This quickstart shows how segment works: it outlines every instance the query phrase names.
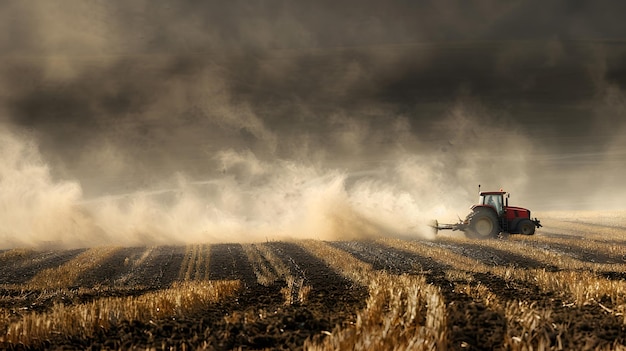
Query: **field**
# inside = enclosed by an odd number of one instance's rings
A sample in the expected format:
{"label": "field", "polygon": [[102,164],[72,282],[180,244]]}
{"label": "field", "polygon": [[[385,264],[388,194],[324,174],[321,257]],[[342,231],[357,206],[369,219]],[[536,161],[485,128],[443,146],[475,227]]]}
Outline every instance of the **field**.
{"label": "field", "polygon": [[626,350],[626,259],[626,212],[590,213],[557,213],[538,214],[544,225],[534,236],[513,235],[491,240],[469,240],[455,232],[439,235],[436,240],[385,238],[351,241],[271,241],[259,243],[144,247],[104,247],[68,250],[13,249],[0,251],[0,349],[76,348],[81,349],[212,349],[410,350],[549,350]]}

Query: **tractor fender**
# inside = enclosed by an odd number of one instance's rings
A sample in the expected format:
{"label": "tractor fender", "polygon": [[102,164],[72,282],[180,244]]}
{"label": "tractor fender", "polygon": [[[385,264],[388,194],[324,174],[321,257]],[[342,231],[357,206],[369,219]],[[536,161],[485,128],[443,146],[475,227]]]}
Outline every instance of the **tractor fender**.
{"label": "tractor fender", "polygon": [[495,207],[490,205],[482,204],[477,204],[479,205],[474,205],[469,208],[473,211],[477,211],[479,209],[488,209],[492,211],[497,215],[497,211]]}

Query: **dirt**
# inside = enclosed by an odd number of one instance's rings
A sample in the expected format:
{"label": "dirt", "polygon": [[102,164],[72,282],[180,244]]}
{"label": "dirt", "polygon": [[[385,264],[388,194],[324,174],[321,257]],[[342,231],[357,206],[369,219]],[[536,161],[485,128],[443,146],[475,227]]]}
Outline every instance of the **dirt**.
{"label": "dirt", "polygon": [[[444,297],[448,302],[447,309],[449,349],[456,349],[463,344],[465,349],[483,349],[487,350],[500,349],[505,330],[505,317],[499,312],[465,295],[454,292],[453,282],[445,277],[445,271],[450,270],[450,266],[438,262],[432,258],[422,256],[369,242],[338,242],[333,245],[349,252],[359,259],[372,264],[375,269],[382,269],[398,274],[419,271],[425,276],[428,282],[440,287]],[[567,332],[561,336],[562,344],[565,349],[578,349],[581,345],[585,345],[582,349],[592,348],[617,342],[622,343],[626,342],[626,325],[616,316],[608,315],[602,307],[589,305],[578,308],[567,305],[553,293],[542,292],[538,286],[518,281],[506,281],[501,278],[488,273],[469,273],[473,278],[470,284],[474,286],[481,284],[497,294],[504,303],[509,302],[526,301],[538,307],[551,309],[554,323],[568,326]],[[513,267],[544,268],[548,271],[558,270],[555,266],[547,265],[543,266],[537,261],[503,251],[482,246],[472,243],[453,244],[447,243],[430,242],[423,244],[444,247],[453,251],[476,259],[488,265],[504,265]],[[553,334],[552,345],[557,344],[556,334]]]}
{"label": "dirt", "polygon": [[75,249],[73,250],[53,251],[33,252],[29,252],[16,256],[11,259],[0,264],[0,284],[19,284],[27,282],[43,269],[59,266],[69,261],[86,250],[84,249]]}
{"label": "dirt", "polygon": [[[207,276],[211,280],[241,280],[243,289],[233,297],[186,315],[146,322],[122,321],[105,330],[101,329],[91,338],[60,334],[34,345],[0,343],[1,349],[123,349],[152,347],[158,349],[204,347],[217,350],[246,349],[301,349],[306,339],[322,339],[337,326],[347,326],[355,322],[357,312],[365,307],[368,294],[367,287],[356,285],[295,243],[285,242],[268,242],[267,246],[289,269],[291,275],[311,288],[304,303],[286,304],[284,294],[280,291],[289,284],[281,279],[266,287],[258,283],[253,268],[240,244],[219,244],[210,246]],[[452,267],[433,258],[389,247],[374,241],[343,241],[328,243],[379,269],[391,274],[424,275],[428,283],[438,286],[446,302],[448,349],[481,350],[503,349],[503,339],[509,331],[503,311],[455,290],[455,284],[482,285],[494,292],[503,304],[525,301],[538,308],[550,308],[553,324],[567,326],[559,337],[554,331],[550,336],[553,344],[562,343],[563,349],[588,349],[626,343],[626,326],[623,320],[596,304],[577,307],[565,303],[557,293],[543,292],[539,286],[520,281],[506,280],[492,274],[467,272],[471,279],[463,282],[455,280],[447,273]],[[181,246],[120,248],[97,266],[82,273],[73,286],[57,291],[15,289],[44,269],[57,267],[70,261],[84,250],[56,250],[15,255],[5,252],[0,267],[0,308],[11,312],[15,321],[24,313],[48,311],[54,304],[82,304],[105,296],[137,296],[168,287],[174,282],[182,279],[181,266],[185,258],[186,248]],[[446,249],[458,254],[471,257],[489,266],[508,266],[520,269],[535,269],[558,270],[557,266],[549,265],[512,253],[483,246],[478,242],[453,242],[445,241],[417,242]],[[573,245],[548,244],[529,241],[529,247],[539,247],[584,260],[595,257],[600,262],[613,262],[616,258]],[[599,272],[612,280],[625,280],[623,272]],[[606,308],[612,308],[611,301],[601,301]]]}

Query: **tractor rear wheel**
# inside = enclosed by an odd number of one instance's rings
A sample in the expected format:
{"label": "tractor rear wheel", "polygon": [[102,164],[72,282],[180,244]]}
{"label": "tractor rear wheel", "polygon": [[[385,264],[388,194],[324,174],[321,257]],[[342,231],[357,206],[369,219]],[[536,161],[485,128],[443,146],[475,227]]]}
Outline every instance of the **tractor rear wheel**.
{"label": "tractor rear wheel", "polygon": [[522,219],[524,220],[520,221],[517,227],[518,228],[518,232],[525,235],[533,235],[535,232],[535,225],[531,220],[527,219]]}
{"label": "tractor rear wheel", "polygon": [[467,232],[470,237],[477,238],[490,238],[495,237],[499,234],[500,230],[496,214],[492,210],[481,208],[471,213],[468,217],[468,230]]}

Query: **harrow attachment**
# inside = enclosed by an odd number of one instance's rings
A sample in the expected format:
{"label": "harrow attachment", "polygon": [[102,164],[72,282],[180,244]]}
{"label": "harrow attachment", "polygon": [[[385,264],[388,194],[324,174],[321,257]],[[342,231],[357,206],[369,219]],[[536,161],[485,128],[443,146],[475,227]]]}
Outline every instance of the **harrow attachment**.
{"label": "harrow attachment", "polygon": [[467,229],[468,225],[461,220],[460,219],[458,223],[452,224],[440,224],[437,220],[433,220],[432,225],[431,223],[430,227],[433,228],[435,234],[437,234],[439,230],[449,230],[458,231],[456,230],[464,231]]}

